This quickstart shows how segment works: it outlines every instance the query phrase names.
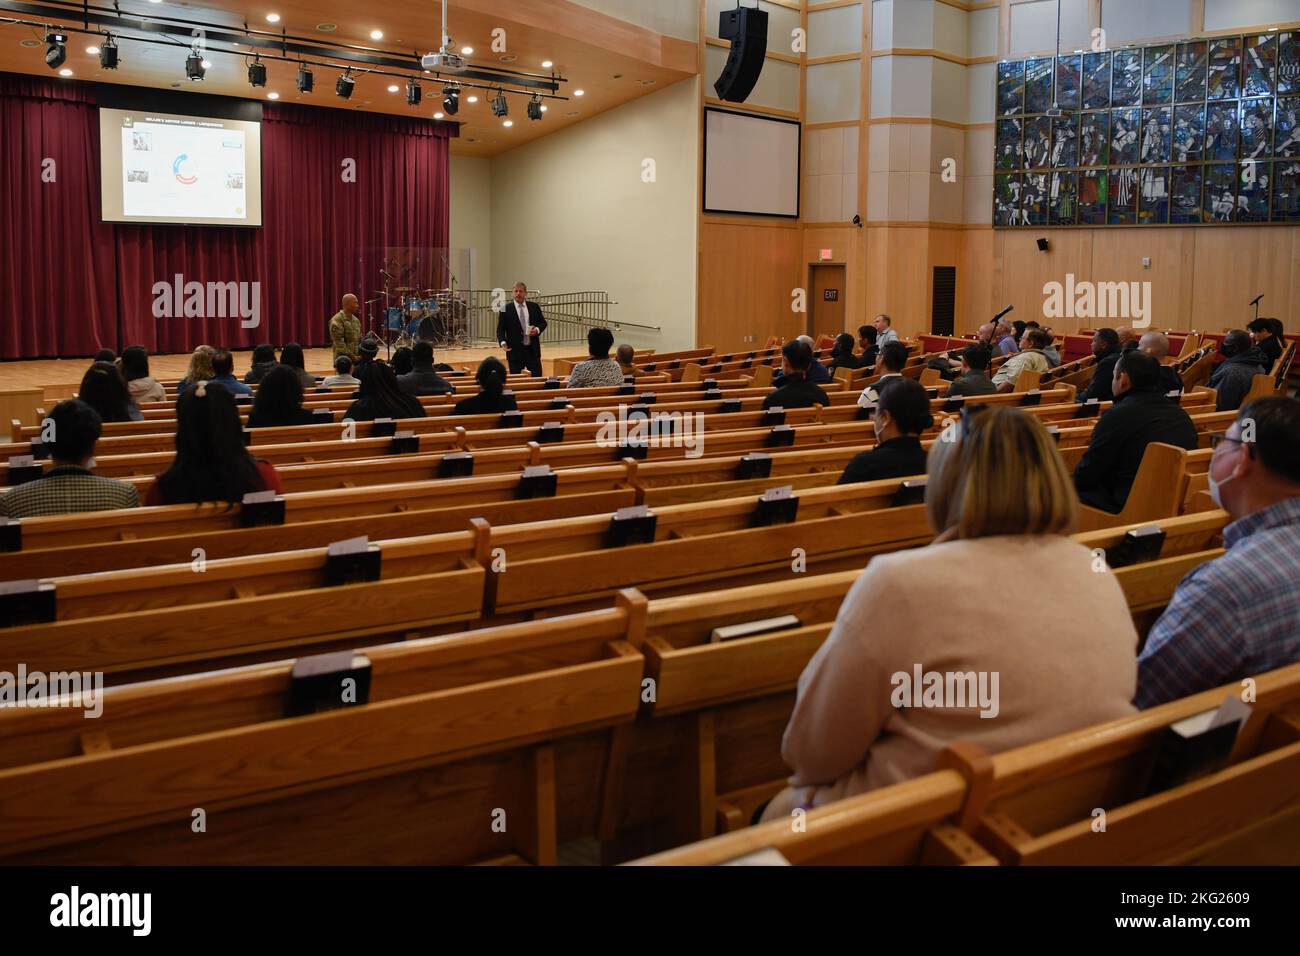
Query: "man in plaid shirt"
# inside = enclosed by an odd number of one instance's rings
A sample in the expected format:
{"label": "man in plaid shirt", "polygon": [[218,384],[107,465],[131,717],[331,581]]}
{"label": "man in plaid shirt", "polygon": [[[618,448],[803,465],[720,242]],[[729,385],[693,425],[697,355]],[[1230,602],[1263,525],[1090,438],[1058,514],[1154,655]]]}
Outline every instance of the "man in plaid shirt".
{"label": "man in plaid shirt", "polygon": [[1153,627],[1140,657],[1136,706],[1146,708],[1300,661],[1300,400],[1274,396],[1250,402],[1216,444],[1209,472],[1211,495],[1235,519],[1223,530],[1227,554],[1193,570],[1183,578],[1163,615]]}
{"label": "man in plaid shirt", "polygon": [[128,482],[96,476],[89,469],[93,463],[94,447],[102,432],[102,420],[96,411],[77,399],[62,402],[50,412],[47,420],[53,423],[52,457],[54,466],[39,479],[17,486],[0,497],[0,517],[24,518],[135,507],[140,503],[137,489]]}

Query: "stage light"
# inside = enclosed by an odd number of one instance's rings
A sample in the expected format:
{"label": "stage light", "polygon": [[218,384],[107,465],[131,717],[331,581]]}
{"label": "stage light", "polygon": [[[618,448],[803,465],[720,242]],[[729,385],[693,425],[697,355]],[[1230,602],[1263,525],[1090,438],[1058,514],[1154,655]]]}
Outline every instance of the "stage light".
{"label": "stage light", "polygon": [[99,56],[101,68],[111,70],[116,69],[118,65],[118,50],[114,38],[109,34],[99,49]]}
{"label": "stage light", "polygon": [[460,88],[456,86],[449,86],[444,88],[443,93],[443,99],[444,109],[447,114],[453,116],[458,114],[460,103]]}
{"label": "stage light", "polygon": [[413,77],[408,79],[406,91],[406,101],[409,106],[417,106],[423,101],[423,93],[420,83]]}
{"label": "stage light", "polygon": [[62,34],[52,33],[46,36],[47,48],[44,59],[47,66],[52,70],[56,70],[66,61],[66,36]]}
{"label": "stage light", "polygon": [[205,76],[205,66],[204,68],[202,57],[197,48],[193,48],[186,59],[185,66],[187,78],[192,81],[202,81]]}
{"label": "stage light", "polygon": [[314,87],[314,76],[310,69],[305,65],[300,65],[297,78],[297,88],[300,93],[311,93]]}
{"label": "stage light", "polygon": [[499,91],[492,101],[491,107],[494,117],[501,118],[509,115],[509,108],[508,101],[503,91]]}
{"label": "stage light", "polygon": [[535,95],[528,103],[527,112],[529,119],[533,121],[540,121],[543,117],[541,97]]}
{"label": "stage light", "polygon": [[343,99],[349,99],[352,95],[355,83],[355,79],[348,73],[346,72],[336,80],[336,94]]}
{"label": "stage light", "polygon": [[248,81],[251,87],[265,87],[267,78],[267,72],[265,64],[261,63],[260,59],[255,59],[248,67]]}

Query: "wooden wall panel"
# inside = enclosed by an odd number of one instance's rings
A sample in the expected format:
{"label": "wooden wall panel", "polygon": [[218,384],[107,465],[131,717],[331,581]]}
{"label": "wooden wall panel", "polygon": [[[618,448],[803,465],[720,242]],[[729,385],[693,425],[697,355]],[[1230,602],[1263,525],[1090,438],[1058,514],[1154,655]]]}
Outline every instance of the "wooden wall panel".
{"label": "wooden wall panel", "polygon": [[1265,294],[1259,313],[1280,318],[1288,330],[1300,330],[1300,289],[1296,282],[1295,259],[1300,253],[1300,227],[1197,228],[1195,240],[1195,263],[1189,279],[1193,289],[1191,315],[1191,328],[1216,331],[1227,325],[1240,323],[1254,312],[1246,304],[1261,292]]}
{"label": "wooden wall panel", "polygon": [[736,351],[755,343],[745,341],[745,336],[754,336],[758,345],[773,334],[789,338],[802,333],[805,316],[791,311],[793,290],[805,287],[806,277],[800,259],[800,230],[794,225],[736,222],[707,219],[701,223],[699,254],[700,258],[698,344]]}

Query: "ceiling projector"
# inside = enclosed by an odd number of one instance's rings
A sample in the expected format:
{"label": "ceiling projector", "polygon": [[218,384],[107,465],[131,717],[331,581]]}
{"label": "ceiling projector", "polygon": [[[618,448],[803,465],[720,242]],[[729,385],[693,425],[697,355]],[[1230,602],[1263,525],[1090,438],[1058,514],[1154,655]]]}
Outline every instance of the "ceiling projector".
{"label": "ceiling projector", "polygon": [[425,54],[421,59],[421,67],[426,70],[448,72],[463,72],[467,67],[467,62],[464,57],[444,48],[441,52]]}

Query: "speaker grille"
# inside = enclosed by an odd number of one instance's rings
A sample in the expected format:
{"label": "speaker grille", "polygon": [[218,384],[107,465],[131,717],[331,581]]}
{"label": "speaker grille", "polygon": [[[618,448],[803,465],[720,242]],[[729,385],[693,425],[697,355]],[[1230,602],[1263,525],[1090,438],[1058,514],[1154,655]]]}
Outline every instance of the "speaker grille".
{"label": "speaker grille", "polygon": [[933,284],[931,334],[949,336],[954,335],[955,319],[955,296],[956,268],[949,266],[936,266],[933,270]]}

